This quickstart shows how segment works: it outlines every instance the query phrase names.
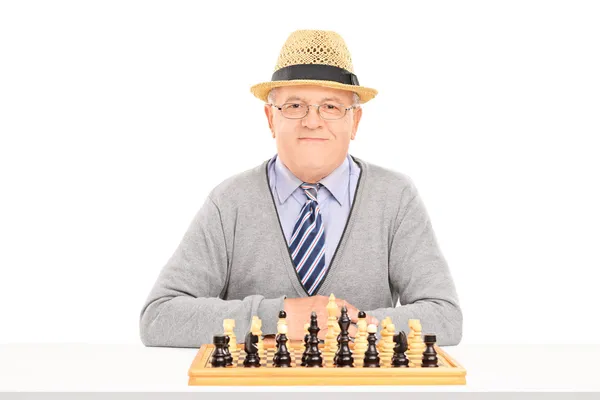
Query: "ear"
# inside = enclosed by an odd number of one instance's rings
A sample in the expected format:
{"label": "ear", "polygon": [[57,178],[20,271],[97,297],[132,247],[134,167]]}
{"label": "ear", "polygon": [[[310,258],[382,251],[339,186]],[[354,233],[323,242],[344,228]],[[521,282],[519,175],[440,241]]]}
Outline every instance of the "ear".
{"label": "ear", "polygon": [[272,106],[265,104],[264,109],[264,111],[268,121],[269,128],[272,134],[272,137],[275,138],[275,131],[273,125],[273,113]]}
{"label": "ear", "polygon": [[359,123],[362,116],[362,107],[359,107],[354,109],[353,122],[351,140],[354,140],[356,135]]}

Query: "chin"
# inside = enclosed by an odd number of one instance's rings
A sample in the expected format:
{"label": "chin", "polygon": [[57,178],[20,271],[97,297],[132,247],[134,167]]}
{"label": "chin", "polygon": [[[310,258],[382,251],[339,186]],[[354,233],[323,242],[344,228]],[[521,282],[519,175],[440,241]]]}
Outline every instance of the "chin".
{"label": "chin", "polygon": [[302,166],[307,169],[319,169],[326,165],[330,160],[327,159],[327,157],[316,157],[314,156],[310,158],[303,158],[303,160],[301,163]]}

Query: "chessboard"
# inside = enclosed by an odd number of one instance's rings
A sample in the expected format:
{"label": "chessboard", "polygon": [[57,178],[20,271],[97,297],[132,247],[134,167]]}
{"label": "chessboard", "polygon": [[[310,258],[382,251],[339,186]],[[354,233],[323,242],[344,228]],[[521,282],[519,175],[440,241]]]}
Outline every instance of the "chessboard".
{"label": "chessboard", "polygon": [[235,385],[252,386],[292,386],[315,385],[466,385],[466,370],[440,347],[435,346],[438,359],[438,368],[422,368],[418,362],[410,364],[409,368],[401,368],[391,367],[390,360],[381,359],[381,366],[377,368],[362,368],[362,360],[354,354],[354,367],[334,367],[333,362],[333,353],[323,352],[323,367],[312,368],[300,366],[304,347],[300,341],[291,341],[289,349],[292,362],[290,367],[274,367],[272,360],[276,350],[272,344],[265,347],[260,356],[261,367],[247,368],[242,365],[246,355],[243,344],[238,344],[238,351],[231,366],[218,368],[211,365],[211,357],[215,346],[211,344],[202,345],[188,371],[189,380],[188,384],[192,386],[211,385],[231,386]]}

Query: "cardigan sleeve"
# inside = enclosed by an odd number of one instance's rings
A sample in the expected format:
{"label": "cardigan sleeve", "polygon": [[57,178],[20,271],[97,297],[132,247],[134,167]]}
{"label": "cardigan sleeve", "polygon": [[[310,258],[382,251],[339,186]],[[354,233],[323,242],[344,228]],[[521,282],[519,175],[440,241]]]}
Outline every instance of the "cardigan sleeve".
{"label": "cardigan sleeve", "polygon": [[408,195],[403,197],[404,204],[400,207],[389,251],[389,270],[390,288],[395,294],[394,298],[399,298],[400,305],[393,308],[381,308],[366,312],[381,321],[387,316],[391,317],[397,331],[403,330],[408,334],[408,319],[419,319],[424,333],[436,334],[437,345],[457,345],[462,337],[463,317],[453,279],[447,263],[440,249],[425,206],[415,186],[409,178]]}
{"label": "cardigan sleeve", "polygon": [[256,315],[262,320],[264,332],[276,331],[277,313],[283,309],[284,297],[268,299],[260,295],[252,295],[239,300],[224,300],[228,278],[228,258],[223,227],[219,211],[213,200],[209,196],[192,221],[178,247],[161,271],[141,311],[139,324],[141,341],[147,346],[188,347],[198,347],[203,344],[212,342],[212,335],[223,332],[223,319],[228,318],[235,319],[236,325],[234,330],[238,342],[243,342],[243,335],[250,330],[252,317]]}

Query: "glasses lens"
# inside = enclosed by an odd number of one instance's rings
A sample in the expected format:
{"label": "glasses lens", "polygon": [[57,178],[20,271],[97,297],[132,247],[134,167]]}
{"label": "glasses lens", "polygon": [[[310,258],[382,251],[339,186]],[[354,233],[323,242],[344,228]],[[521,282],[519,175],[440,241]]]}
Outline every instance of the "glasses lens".
{"label": "glasses lens", "polygon": [[324,119],[338,119],[343,117],[345,113],[345,109],[341,105],[329,103],[325,103],[319,106],[319,111],[321,115]]}
{"label": "glasses lens", "polygon": [[306,115],[307,107],[305,104],[299,103],[284,103],[281,110],[283,115],[288,118],[302,118]]}

